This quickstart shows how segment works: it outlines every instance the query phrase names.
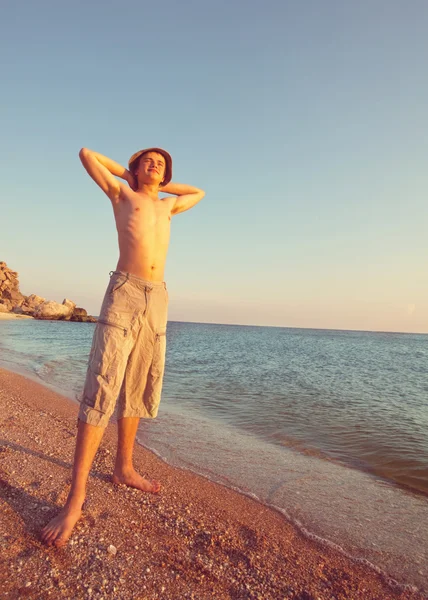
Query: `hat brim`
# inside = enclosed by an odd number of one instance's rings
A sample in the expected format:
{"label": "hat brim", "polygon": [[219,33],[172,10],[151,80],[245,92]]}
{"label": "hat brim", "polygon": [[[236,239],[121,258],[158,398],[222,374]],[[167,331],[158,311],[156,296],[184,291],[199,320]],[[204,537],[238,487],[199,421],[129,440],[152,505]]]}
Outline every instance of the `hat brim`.
{"label": "hat brim", "polygon": [[164,157],[165,161],[165,175],[163,180],[162,185],[167,185],[171,181],[172,177],[172,158],[170,154],[166,150],[156,147],[152,147],[138,151],[132,155],[128,162],[128,168],[132,173],[136,161],[144,154],[150,152],[155,152],[160,154]]}

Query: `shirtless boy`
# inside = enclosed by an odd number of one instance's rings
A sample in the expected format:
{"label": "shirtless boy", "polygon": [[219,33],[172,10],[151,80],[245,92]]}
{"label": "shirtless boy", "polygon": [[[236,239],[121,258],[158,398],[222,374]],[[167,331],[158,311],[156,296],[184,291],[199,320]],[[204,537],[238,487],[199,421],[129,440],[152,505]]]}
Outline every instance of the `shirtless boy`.
{"label": "shirtless boy", "polygon": [[[158,412],[164,369],[168,296],[163,277],[170,235],[171,216],[190,209],[204,197],[204,192],[197,188],[182,184],[171,183],[172,163],[170,155],[160,148],[151,148],[137,152],[129,159],[129,170],[103,155],[83,148],[79,156],[87,172],[111,200],[118,234],[119,258],[116,269],[112,274],[103,302],[94,335],[79,417],[71,487],[64,509],[41,532],[45,543],[59,547],[65,544],[81,514],[89,471],[118,397],[118,446],[112,481],[117,484],[124,484],[146,492],[157,493],[161,484],[144,478],[134,470],[132,457],[135,438],[140,417],[155,418]],[[159,191],[173,195],[160,200]],[[115,178],[122,178],[127,184]]]}

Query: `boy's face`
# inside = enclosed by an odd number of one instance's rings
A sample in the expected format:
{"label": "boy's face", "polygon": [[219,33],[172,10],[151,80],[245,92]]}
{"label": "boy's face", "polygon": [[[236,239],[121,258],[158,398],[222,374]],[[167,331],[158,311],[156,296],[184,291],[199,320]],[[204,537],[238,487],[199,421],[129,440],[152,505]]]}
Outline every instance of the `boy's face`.
{"label": "boy's face", "polygon": [[140,158],[139,163],[135,171],[135,174],[139,181],[145,183],[161,184],[165,176],[165,170],[166,166],[164,157],[160,154],[156,152],[150,152],[143,154]]}

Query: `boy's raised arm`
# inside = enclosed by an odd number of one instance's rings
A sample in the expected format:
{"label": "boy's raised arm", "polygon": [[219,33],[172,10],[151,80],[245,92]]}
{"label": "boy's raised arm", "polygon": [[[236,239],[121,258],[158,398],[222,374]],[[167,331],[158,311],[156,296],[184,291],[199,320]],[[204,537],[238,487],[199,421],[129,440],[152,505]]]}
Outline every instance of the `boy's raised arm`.
{"label": "boy's raised arm", "polygon": [[172,194],[177,196],[175,203],[172,210],[173,215],[183,212],[191,208],[199,202],[205,196],[205,192],[198,188],[184,184],[170,182],[165,186],[160,188],[160,192]]}
{"label": "boy's raised arm", "polygon": [[82,148],[79,153],[80,159],[84,167],[90,176],[107,195],[113,202],[118,201],[121,189],[120,184],[116,177],[120,177],[129,183],[132,188],[133,182],[133,178],[129,171],[118,163],[107,157],[86,148]]}

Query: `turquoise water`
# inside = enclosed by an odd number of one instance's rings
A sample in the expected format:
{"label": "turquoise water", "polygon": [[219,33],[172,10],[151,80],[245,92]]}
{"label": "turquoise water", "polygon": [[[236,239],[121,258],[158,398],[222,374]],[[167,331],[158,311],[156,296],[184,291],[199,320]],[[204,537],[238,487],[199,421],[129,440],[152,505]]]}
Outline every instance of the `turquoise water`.
{"label": "turquoise water", "polygon": [[[161,407],[158,419],[140,424],[139,440],[172,464],[193,470],[275,506],[308,534],[333,543],[355,557],[369,561],[398,580],[425,587],[428,575],[428,423],[428,335],[354,332],[182,323],[168,323],[167,363]],[[94,325],[26,320],[0,322],[0,361],[5,368],[21,369],[77,398],[81,393]]]}

